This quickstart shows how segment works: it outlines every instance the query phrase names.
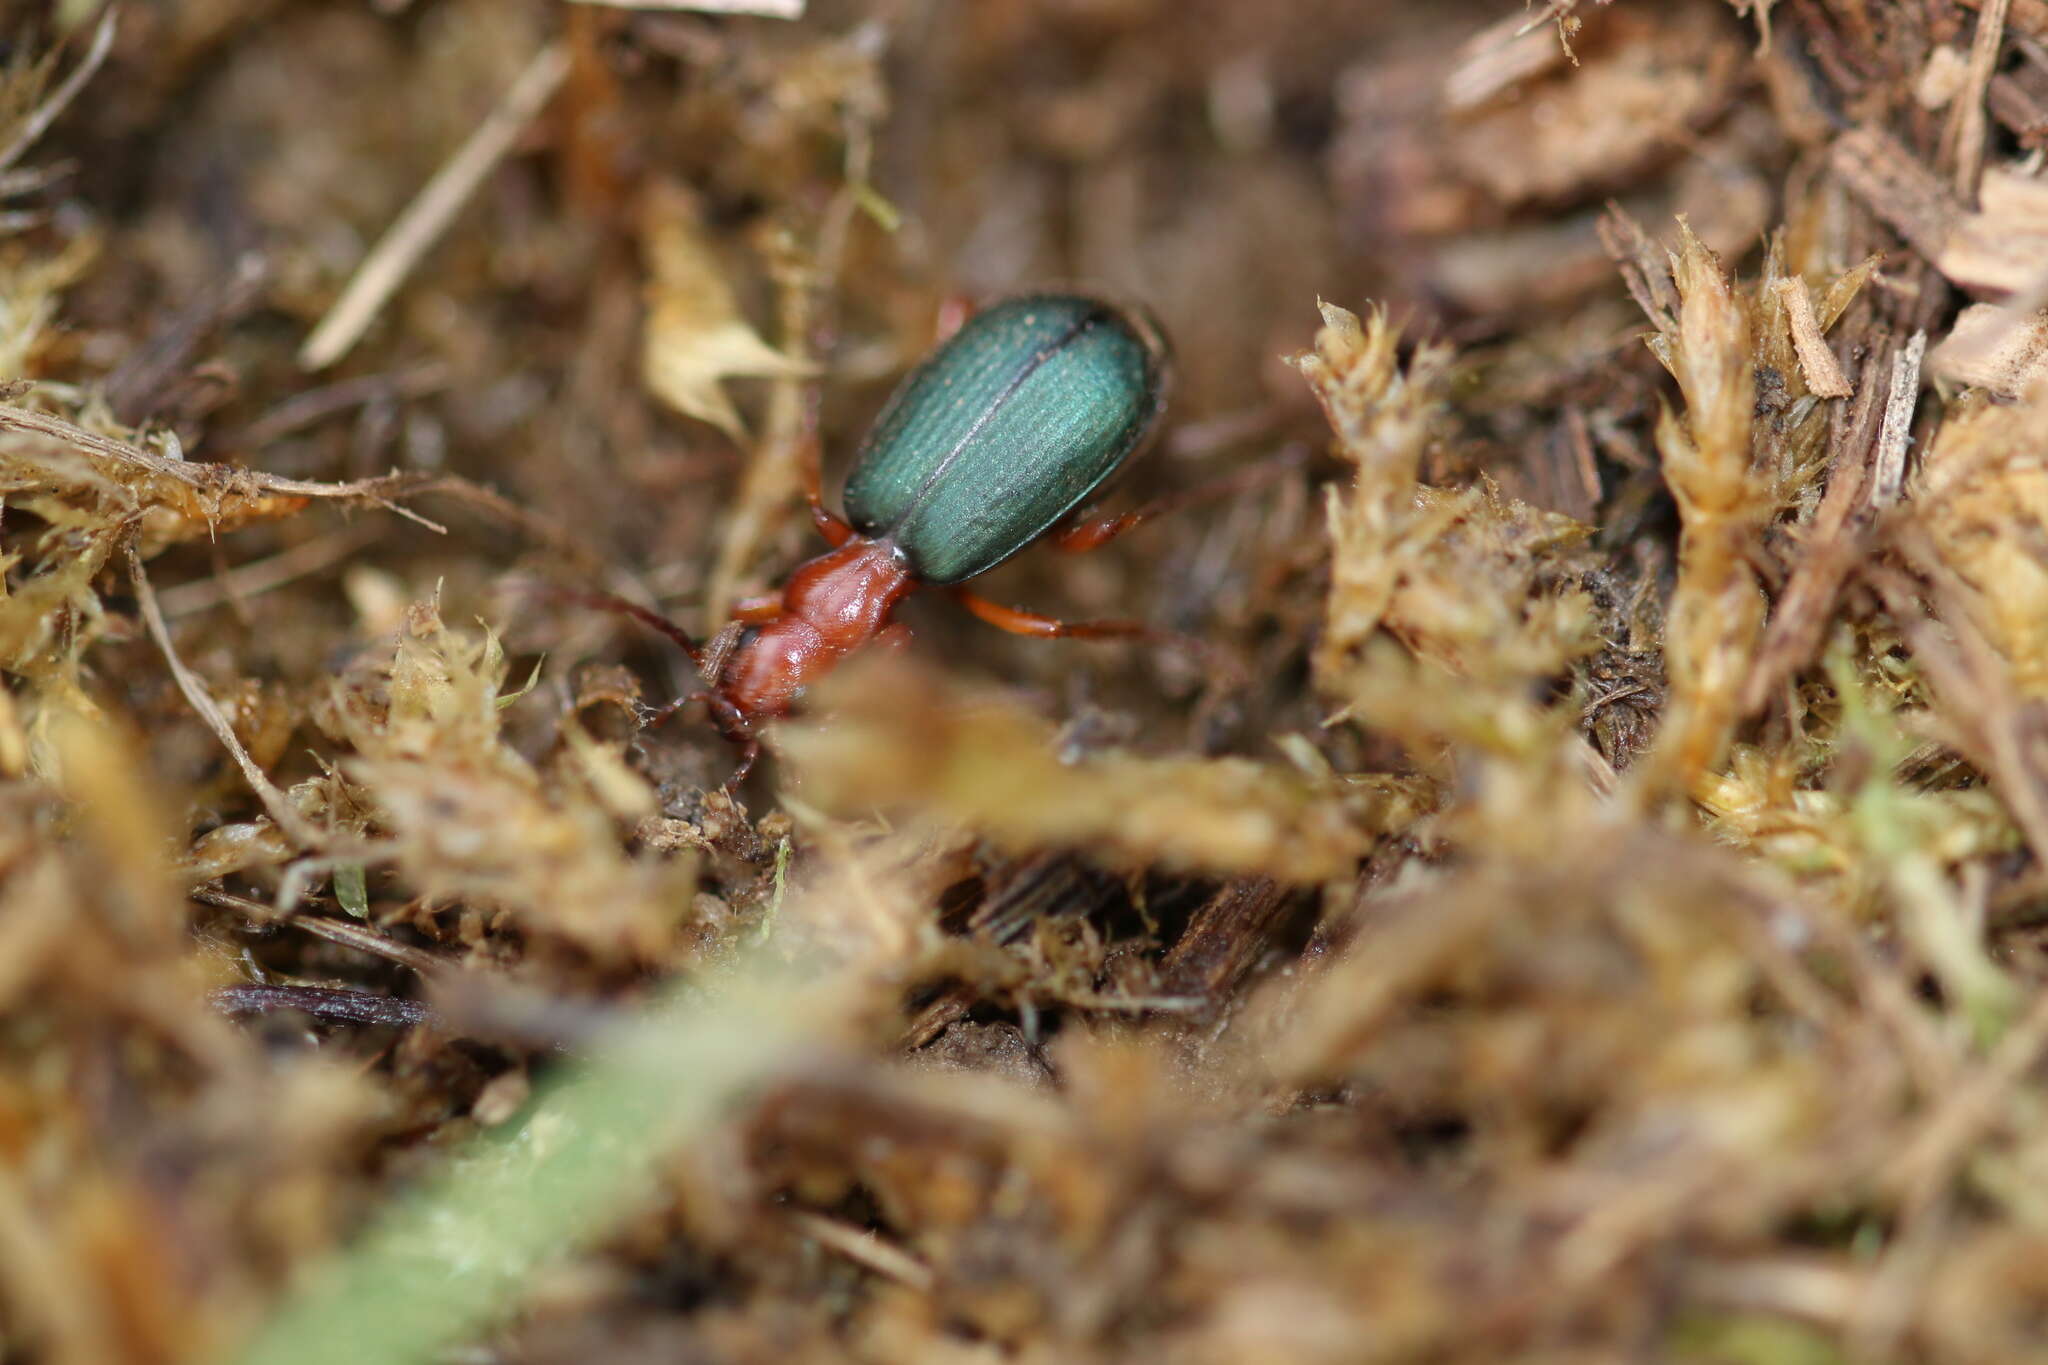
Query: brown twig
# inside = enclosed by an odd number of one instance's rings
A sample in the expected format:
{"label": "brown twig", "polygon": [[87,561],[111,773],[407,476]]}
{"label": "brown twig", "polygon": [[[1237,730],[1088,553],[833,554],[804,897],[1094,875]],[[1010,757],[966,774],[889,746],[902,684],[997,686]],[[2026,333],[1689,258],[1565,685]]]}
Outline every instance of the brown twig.
{"label": "brown twig", "polygon": [[1964,87],[1956,106],[1955,122],[1952,126],[1955,188],[1965,203],[1974,203],[1984,160],[1987,126],[1986,95],[2002,48],[2010,0],[1985,0],[1977,22]]}
{"label": "brown twig", "polygon": [[[456,971],[458,963],[444,954],[402,943],[368,926],[324,916],[299,913],[283,922],[300,930],[401,965],[427,976]],[[276,919],[274,906],[210,886],[197,886],[187,893],[191,899],[215,907],[239,911],[258,924],[268,924]]]}

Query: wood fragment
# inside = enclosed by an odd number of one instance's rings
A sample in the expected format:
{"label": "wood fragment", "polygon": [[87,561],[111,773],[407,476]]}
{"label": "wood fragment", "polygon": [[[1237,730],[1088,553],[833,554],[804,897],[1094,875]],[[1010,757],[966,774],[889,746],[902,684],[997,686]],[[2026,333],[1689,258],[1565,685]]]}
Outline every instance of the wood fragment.
{"label": "wood fragment", "polygon": [[1194,996],[1213,1003],[1229,992],[1272,946],[1270,935],[1293,901],[1292,891],[1262,877],[1232,882],[1210,897],[1193,915],[1188,926],[1163,959],[1160,968],[1161,992],[1173,996]]}
{"label": "wood fragment", "polygon": [[1787,319],[1793,342],[1808,389],[1817,396],[1830,399],[1850,397],[1854,391],[1834,354],[1827,344],[1814,310],[1810,294],[1803,280],[1795,276],[1778,281],[1776,289],[1787,310]]}
{"label": "wood fragment", "polygon": [[764,431],[749,460],[739,493],[724,516],[725,529],[705,592],[705,627],[712,630],[726,619],[759,548],[802,507],[806,477],[814,477],[820,458],[816,382],[806,371],[832,326],[832,296],[839,279],[864,189],[870,184],[874,139],[871,113],[847,118],[843,181],[827,204],[814,236],[808,268],[792,268],[795,261],[785,260],[777,281],[780,350],[794,366],[771,379]]}
{"label": "wood fragment", "polygon": [[273,406],[232,437],[229,444],[253,451],[339,414],[370,403],[418,398],[447,386],[450,370],[443,364],[434,361],[394,373],[363,374],[297,393]]}
{"label": "wood fragment", "polygon": [[297,358],[301,368],[314,372],[336,362],[353,347],[389,299],[529,124],[548,103],[568,73],[570,62],[567,46],[557,42],[542,49],[515,80],[500,103],[417,195],[363,260],[339,298],[304,343]]}
{"label": "wood fragment", "polygon": [[438,532],[445,529],[390,501],[399,496],[449,484],[449,477],[416,473],[398,473],[342,483],[331,483],[294,479],[225,464],[193,463],[154,452],[132,443],[93,432],[53,414],[0,402],[0,432],[13,431],[46,438],[83,454],[184,485],[203,494],[212,512],[231,510],[234,503],[265,497],[289,497],[358,500],[384,507]]}
{"label": "wood fragment", "polygon": [[1890,387],[1874,463],[1871,502],[1874,507],[1883,508],[1896,502],[1903,488],[1912,417],[1917,403],[1921,369],[1927,342],[1926,332],[1915,333],[1893,361]]}
{"label": "wood fragment", "polygon": [[1939,272],[1958,285],[1983,291],[2028,296],[2048,284],[2048,184],[2028,176],[1996,168],[1985,173],[1979,186],[1980,210],[1956,216],[1951,232],[1931,258]]}
{"label": "wood fragment", "polygon": [[1475,109],[1523,81],[1562,66],[1567,56],[1552,34],[1528,24],[1521,13],[1507,15],[1465,42],[1458,51],[1455,66],[1443,81],[1442,94],[1445,108],[1454,112]]}
{"label": "wood fragment", "polygon": [[2048,376],[2048,312],[2038,311],[2016,318],[2008,308],[1990,304],[1974,304],[1960,313],[1949,335],[1931,350],[1926,361],[1934,376],[1947,381],[1983,388],[2004,397],[2017,398]]}
{"label": "wood fragment", "polygon": [[1829,166],[1837,178],[1876,216],[1892,227],[1916,249],[1930,258],[1938,256],[1948,241],[1961,211],[1948,188],[1905,144],[1879,127],[1861,126],[1839,136],[1829,151]]}
{"label": "wood fragment", "polygon": [[50,413],[12,406],[4,401],[28,391],[25,382],[20,390],[0,392],[0,433],[9,430],[45,437],[77,451],[195,487],[207,483],[208,471],[221,472],[222,466],[197,465],[159,455],[127,442],[95,433]]}
{"label": "wood fragment", "polygon": [[195,491],[204,511],[211,515],[231,515],[240,505],[265,497],[323,499],[374,505],[441,535],[447,529],[396,500],[434,493],[449,496],[567,556],[574,564],[590,567],[604,564],[604,556],[556,523],[519,505],[494,490],[459,476],[408,471],[337,483],[295,479],[227,464],[192,463],[158,454],[131,443],[96,433],[49,413],[7,404],[7,389],[0,386],[0,432],[14,431],[46,438],[94,458],[176,481]]}
{"label": "wood fragment", "polygon": [[1563,412],[1564,424],[1582,501],[1589,514],[1597,510],[1604,494],[1591,429],[1584,410],[1580,405],[1570,405]]}

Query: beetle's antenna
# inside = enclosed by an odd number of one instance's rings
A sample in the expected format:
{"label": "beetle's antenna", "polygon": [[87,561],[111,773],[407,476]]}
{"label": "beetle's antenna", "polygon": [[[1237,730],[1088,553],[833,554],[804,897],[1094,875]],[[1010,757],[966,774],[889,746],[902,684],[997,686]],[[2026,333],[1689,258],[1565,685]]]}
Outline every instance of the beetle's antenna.
{"label": "beetle's antenna", "polygon": [[529,585],[531,589],[558,601],[604,610],[626,616],[669,639],[687,654],[693,664],[701,669],[703,662],[703,648],[686,632],[672,621],[647,607],[610,593],[595,590],[563,588],[552,584],[537,583]]}

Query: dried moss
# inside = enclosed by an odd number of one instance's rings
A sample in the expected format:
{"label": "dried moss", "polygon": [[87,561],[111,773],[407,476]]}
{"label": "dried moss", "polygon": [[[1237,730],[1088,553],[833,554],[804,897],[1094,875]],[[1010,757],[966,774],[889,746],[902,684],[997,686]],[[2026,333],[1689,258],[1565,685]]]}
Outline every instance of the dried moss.
{"label": "dried moss", "polygon": [[[11,13],[0,61],[0,1355],[31,1362],[439,1359],[461,1340],[488,1359],[2016,1361],[2040,1356],[2048,1035],[2048,488],[2038,355],[2048,257],[2035,178],[2048,8],[2034,2],[1317,4],[813,3],[800,22],[592,4],[180,4]],[[649,603],[704,638],[812,550],[801,491],[815,453],[835,472],[893,379],[931,344],[953,299],[1065,278],[1136,294],[1163,316],[1182,376],[1165,434],[1116,496],[1136,501],[1263,469],[1085,559],[1026,554],[977,587],[1075,617],[1142,616],[1175,640],[1012,642],[920,601],[911,652],[856,661],[773,730],[763,771],[730,794],[731,749],[689,708],[690,663],[591,595]],[[441,167],[459,192],[390,233]]]}

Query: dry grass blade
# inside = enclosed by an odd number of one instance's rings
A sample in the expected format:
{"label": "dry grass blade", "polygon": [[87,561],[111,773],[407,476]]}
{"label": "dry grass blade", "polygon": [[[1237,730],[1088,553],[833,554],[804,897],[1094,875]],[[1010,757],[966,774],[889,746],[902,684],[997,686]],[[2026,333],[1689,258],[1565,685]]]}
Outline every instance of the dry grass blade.
{"label": "dry grass blade", "polygon": [[487,176],[559,89],[569,70],[570,60],[565,48],[551,45],[534,56],[508,89],[500,103],[423,188],[364,259],[338,299],[302,345],[298,358],[301,369],[317,371],[335,363],[354,346],[382,308]]}
{"label": "dry grass blade", "polygon": [[316,850],[328,847],[330,835],[309,821],[251,757],[229,721],[204,684],[178,657],[164,616],[138,552],[129,549],[129,571],[143,618],[173,677],[188,703],[220,742],[273,821],[303,849]]}

